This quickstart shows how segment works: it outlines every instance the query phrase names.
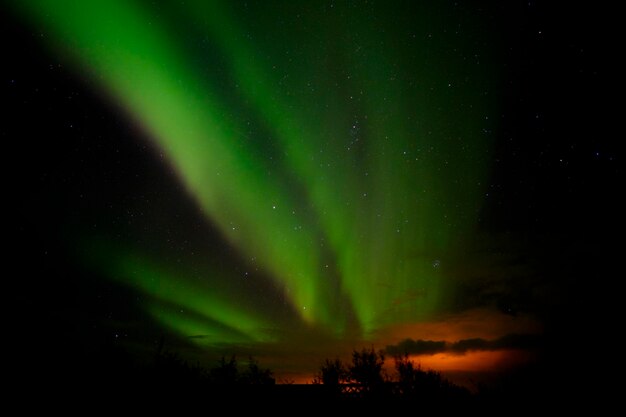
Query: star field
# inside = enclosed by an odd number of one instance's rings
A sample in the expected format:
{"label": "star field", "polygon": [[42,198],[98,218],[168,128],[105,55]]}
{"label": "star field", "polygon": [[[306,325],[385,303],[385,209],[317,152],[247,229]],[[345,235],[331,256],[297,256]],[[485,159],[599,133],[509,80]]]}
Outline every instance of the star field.
{"label": "star field", "polygon": [[[619,155],[609,141],[586,142],[572,126],[564,135],[554,133],[562,108],[550,102],[553,83],[539,76],[558,32],[535,16],[535,5],[471,7],[460,2],[430,5],[419,2],[204,2],[94,0],[87,2],[11,2],[10,10],[47,56],[41,68],[53,81],[32,87],[17,72],[2,80],[27,112],[44,96],[56,103],[41,111],[56,114],[51,136],[28,139],[57,142],[60,165],[35,174],[44,200],[54,207],[55,226],[46,225],[42,247],[42,259],[62,259],[95,282],[82,302],[99,311],[90,326],[136,347],[164,332],[182,349],[213,353],[244,352],[266,357],[295,374],[297,354],[331,356],[361,343],[396,344],[407,338],[456,342],[465,336],[496,340],[510,333],[544,333],[552,299],[562,281],[565,251],[545,257],[552,242],[568,241],[570,214],[562,216],[582,188],[598,200],[603,189],[589,185],[616,173]],[[592,77],[595,70],[584,58],[590,49],[571,43],[572,77]],[[465,319],[476,325],[476,336],[466,332]],[[595,131],[584,126],[586,138]]]}

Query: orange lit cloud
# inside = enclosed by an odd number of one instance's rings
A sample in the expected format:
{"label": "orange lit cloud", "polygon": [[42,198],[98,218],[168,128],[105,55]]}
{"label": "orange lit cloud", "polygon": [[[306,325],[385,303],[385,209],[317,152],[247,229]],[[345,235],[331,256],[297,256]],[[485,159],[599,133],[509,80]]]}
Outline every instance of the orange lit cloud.
{"label": "orange lit cloud", "polygon": [[519,366],[532,360],[532,353],[523,350],[505,349],[506,350],[486,351],[471,351],[462,355],[458,355],[445,352],[432,355],[423,355],[410,357],[414,362],[419,364],[425,369],[432,369],[443,372],[457,371],[474,372],[485,372],[497,370],[504,370]]}
{"label": "orange lit cloud", "polygon": [[384,345],[395,344],[407,338],[427,340],[444,340],[451,343],[464,339],[481,338],[488,340],[496,339],[511,333],[526,334],[532,334],[541,332],[541,325],[532,317],[523,315],[513,316],[503,314],[497,311],[485,309],[472,309],[459,314],[443,316],[437,320],[428,322],[408,323],[387,327],[376,334],[374,339]]}
{"label": "orange lit cloud", "polygon": [[[542,328],[532,317],[522,315],[512,316],[503,314],[497,310],[473,309],[454,315],[443,315],[432,321],[400,324],[386,327],[367,338],[344,339],[339,341],[331,337],[319,337],[314,340],[309,339],[297,333],[290,335],[289,341],[279,345],[271,345],[265,353],[259,345],[248,351],[240,349],[235,352],[240,357],[255,356],[263,366],[281,370],[275,376],[279,382],[309,383],[326,358],[339,358],[346,363],[350,363],[352,350],[372,347],[378,350],[397,345],[407,339],[430,342],[434,347],[428,354],[414,355],[410,358],[425,369],[432,369],[450,375],[456,372],[483,373],[502,371],[526,363],[532,359],[532,352],[513,344],[502,344],[496,343],[510,335],[531,336],[541,334]],[[395,374],[394,363],[391,352],[387,352],[386,370],[391,375]],[[482,339],[483,344],[471,343],[476,339]]]}

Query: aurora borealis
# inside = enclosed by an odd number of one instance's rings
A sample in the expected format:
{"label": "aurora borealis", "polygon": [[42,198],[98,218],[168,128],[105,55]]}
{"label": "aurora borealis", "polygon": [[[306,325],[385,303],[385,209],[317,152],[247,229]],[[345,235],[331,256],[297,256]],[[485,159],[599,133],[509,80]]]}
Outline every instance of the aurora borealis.
{"label": "aurora borealis", "polygon": [[[320,358],[343,353],[362,344],[393,345],[407,339],[456,341],[475,338],[494,340],[509,334],[542,332],[545,324],[534,311],[523,311],[517,296],[519,289],[537,283],[535,263],[516,264],[518,238],[507,238],[504,250],[483,224],[493,210],[499,141],[513,136],[503,110],[512,70],[501,62],[510,47],[498,39],[505,23],[494,18],[496,5],[483,9],[455,3],[431,5],[421,2],[271,2],[98,0],[94,1],[12,1],[9,10],[22,25],[37,33],[42,50],[61,64],[97,100],[125,123],[123,138],[143,148],[123,163],[130,168],[136,155],[150,162],[137,167],[157,167],[161,174],[146,170],[142,180],[90,201],[91,216],[111,226],[96,228],[77,215],[63,226],[63,246],[78,266],[131,294],[137,313],[130,328],[144,321],[177,339],[172,344],[212,359],[215,352],[245,352],[267,359],[278,374],[299,376],[315,368]],[[102,176],[120,176],[113,164],[103,168]],[[551,292],[540,287],[533,299]],[[102,324],[107,330],[129,324]],[[530,282],[517,279],[525,274],[534,276]],[[143,335],[127,342],[135,347]],[[130,213],[142,213],[128,221]]]}

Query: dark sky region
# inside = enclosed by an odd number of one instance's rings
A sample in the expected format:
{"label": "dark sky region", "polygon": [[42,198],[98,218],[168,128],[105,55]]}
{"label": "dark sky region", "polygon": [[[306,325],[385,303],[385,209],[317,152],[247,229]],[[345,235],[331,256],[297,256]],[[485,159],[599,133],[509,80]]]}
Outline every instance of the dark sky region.
{"label": "dark sky region", "polygon": [[57,374],[95,361],[115,345],[148,362],[163,339],[166,348],[211,367],[221,355],[255,356],[281,380],[308,381],[325,357],[348,357],[352,349],[373,346],[392,354],[408,352],[425,367],[470,377],[534,366],[554,374],[586,361],[599,369],[609,365],[597,347],[615,335],[614,318],[620,210],[618,204],[622,157],[611,123],[618,110],[603,96],[614,87],[606,71],[610,25],[602,11],[574,6],[548,8],[541,2],[426,2],[408,1],[290,2],[120,1],[57,2],[16,0],[2,6],[2,123],[8,263],[4,279],[10,315],[5,343],[16,347],[23,370],[49,365]]}

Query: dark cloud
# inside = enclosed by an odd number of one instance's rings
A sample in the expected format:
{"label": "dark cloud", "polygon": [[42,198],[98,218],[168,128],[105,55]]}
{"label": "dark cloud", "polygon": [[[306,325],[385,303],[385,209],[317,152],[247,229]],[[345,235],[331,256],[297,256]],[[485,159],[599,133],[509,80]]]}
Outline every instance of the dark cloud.
{"label": "dark cloud", "polygon": [[446,343],[445,341],[415,340],[409,338],[402,341],[395,345],[388,345],[385,350],[388,354],[393,355],[403,354],[422,355],[444,352],[463,354],[469,351],[489,351],[505,349],[517,349],[530,350],[539,347],[540,341],[540,336],[531,334],[509,334],[497,339],[489,340],[478,338],[463,339],[453,343]]}
{"label": "dark cloud", "polygon": [[538,335],[526,334],[509,334],[497,339],[491,340],[487,340],[480,338],[467,339],[461,340],[450,345],[449,350],[458,353],[463,353],[474,350],[489,350],[512,349],[522,349],[526,350],[538,347],[540,341]]}
{"label": "dark cloud", "polygon": [[396,345],[390,345],[385,348],[386,352],[391,355],[401,355],[406,353],[411,354],[433,354],[445,351],[446,349],[446,345],[445,341],[415,340],[409,338],[400,342]]}
{"label": "dark cloud", "polygon": [[466,351],[477,350],[494,350],[493,341],[489,341],[481,338],[472,338],[470,339],[463,339],[451,344],[449,347],[449,350],[457,353],[465,353]]}

